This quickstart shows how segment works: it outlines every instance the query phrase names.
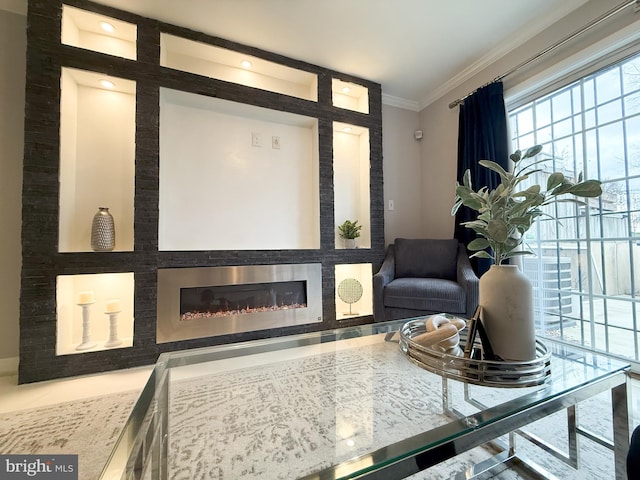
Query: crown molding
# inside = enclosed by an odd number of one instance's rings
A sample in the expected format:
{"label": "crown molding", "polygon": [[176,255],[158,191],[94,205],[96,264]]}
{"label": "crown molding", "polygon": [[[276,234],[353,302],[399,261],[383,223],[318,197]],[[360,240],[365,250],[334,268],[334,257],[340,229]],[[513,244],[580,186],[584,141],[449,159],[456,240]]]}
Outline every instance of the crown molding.
{"label": "crown molding", "polygon": [[[536,36],[552,25],[561,21],[577,8],[567,5],[564,9],[560,9],[560,14],[556,11],[525,29],[520,34],[515,36],[509,42],[504,42],[474,63],[464,69],[420,100],[419,105],[420,110],[424,109],[453,90],[480,73],[486,68]],[[493,75],[493,77],[478,81],[477,87],[490,80],[497,75]],[[584,0],[580,6],[584,5],[589,0]]]}
{"label": "crown molding", "polygon": [[400,108],[417,112],[420,110],[418,102],[382,93],[382,102],[383,104]]}
{"label": "crown molding", "polygon": [[0,0],[0,10],[2,10],[21,15],[26,16],[27,12],[27,0]]}

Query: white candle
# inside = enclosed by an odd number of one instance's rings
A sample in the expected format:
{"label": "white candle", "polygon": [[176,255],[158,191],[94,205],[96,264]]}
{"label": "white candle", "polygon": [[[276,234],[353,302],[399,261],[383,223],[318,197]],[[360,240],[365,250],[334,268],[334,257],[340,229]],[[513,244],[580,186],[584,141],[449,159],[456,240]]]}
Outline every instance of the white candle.
{"label": "white candle", "polygon": [[93,303],[95,300],[94,292],[90,290],[91,291],[83,291],[79,292],[78,303],[81,304],[86,304]]}
{"label": "white candle", "polygon": [[106,310],[105,308],[106,313],[111,313],[120,312],[121,310],[121,303],[119,299],[111,299],[106,302]]}

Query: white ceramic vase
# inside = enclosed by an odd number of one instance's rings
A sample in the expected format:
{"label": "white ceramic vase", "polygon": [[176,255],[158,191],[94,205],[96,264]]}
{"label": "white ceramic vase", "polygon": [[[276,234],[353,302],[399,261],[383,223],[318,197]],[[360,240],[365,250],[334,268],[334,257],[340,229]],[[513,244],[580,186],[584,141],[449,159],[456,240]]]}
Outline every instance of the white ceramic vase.
{"label": "white ceramic vase", "polygon": [[345,237],[344,242],[344,247],[347,249],[355,249],[356,247],[356,240],[354,239],[346,239]]}
{"label": "white ceramic vase", "polygon": [[489,270],[481,276],[479,286],[479,302],[482,307],[482,321],[494,353],[505,360],[514,361],[527,361],[535,359],[536,354],[532,283],[515,265],[492,265]]}

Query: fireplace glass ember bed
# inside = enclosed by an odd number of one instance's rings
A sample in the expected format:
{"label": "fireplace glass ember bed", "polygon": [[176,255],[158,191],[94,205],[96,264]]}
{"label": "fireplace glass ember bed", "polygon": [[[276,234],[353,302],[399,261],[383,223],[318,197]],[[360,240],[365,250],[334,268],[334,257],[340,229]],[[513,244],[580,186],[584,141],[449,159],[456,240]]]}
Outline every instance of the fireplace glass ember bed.
{"label": "fireplace glass ember bed", "polygon": [[[162,354],[139,398],[103,472],[101,479],[235,478],[333,479],[352,478],[396,479],[406,477],[474,448],[508,434],[511,442],[514,432],[527,439],[523,427],[556,412],[567,411],[569,434],[567,462],[575,469],[577,437],[588,435],[587,431],[576,425],[576,406],[582,401],[610,391],[612,414],[616,479],[626,479],[624,460],[629,444],[629,428],[627,386],[627,363],[544,339],[551,353],[551,374],[544,384],[522,388],[503,388],[472,385],[431,373],[409,361],[395,340],[404,320]],[[545,471],[508,448],[484,462],[497,466],[517,464],[544,477]],[[552,453],[548,449],[540,450],[541,458]]]}

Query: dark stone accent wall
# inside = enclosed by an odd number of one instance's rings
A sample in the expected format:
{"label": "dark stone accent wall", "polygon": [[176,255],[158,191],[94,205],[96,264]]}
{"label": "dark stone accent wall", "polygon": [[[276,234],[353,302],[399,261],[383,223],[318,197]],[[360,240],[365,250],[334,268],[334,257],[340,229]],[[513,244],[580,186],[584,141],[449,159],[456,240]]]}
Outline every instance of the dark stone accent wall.
{"label": "dark stone accent wall", "polygon": [[[138,29],[137,60],[133,61],[65,45],[59,42],[61,30],[62,0],[29,0],[27,35],[27,85],[26,89],[22,248],[23,252],[22,286],[20,304],[20,383],[126,368],[154,363],[161,352],[269,337],[371,322],[371,316],[337,321],[335,313],[335,265],[370,262],[377,271],[384,255],[381,89],[379,84],[252,47],[139,16],[84,0],[67,0],[66,4],[136,24]],[[158,252],[159,148],[159,92],[160,86],[317,118],[319,135],[320,217],[320,248],[312,250]],[[62,66],[98,72],[135,80],[137,87],[136,97],[134,251],[101,253],[58,253],[59,183],[60,76]],[[161,268],[296,263],[322,263],[323,323],[205,338],[156,345],[157,270]],[[134,272],[134,345],[130,348],[56,356],[56,276],[62,275]],[[159,66],[161,32],[242,52],[291,67],[315,73],[318,78],[318,101],[314,102],[166,68]],[[342,250],[334,248],[333,121],[340,121],[369,128],[370,138],[371,249]],[[332,77],[359,84],[369,88],[369,115],[333,107],[331,89]]]}

